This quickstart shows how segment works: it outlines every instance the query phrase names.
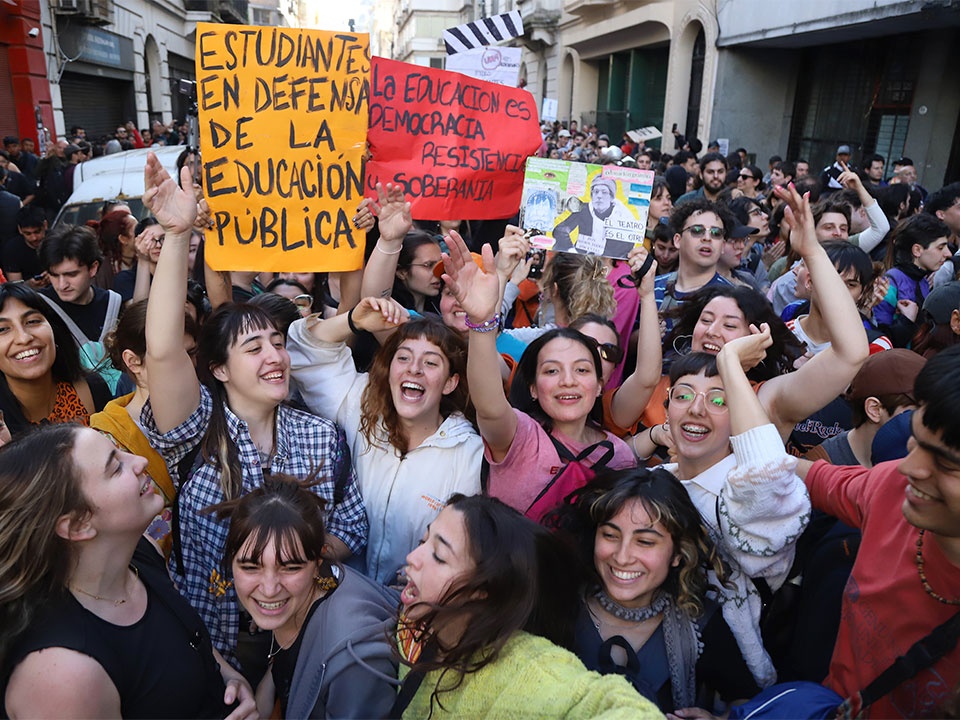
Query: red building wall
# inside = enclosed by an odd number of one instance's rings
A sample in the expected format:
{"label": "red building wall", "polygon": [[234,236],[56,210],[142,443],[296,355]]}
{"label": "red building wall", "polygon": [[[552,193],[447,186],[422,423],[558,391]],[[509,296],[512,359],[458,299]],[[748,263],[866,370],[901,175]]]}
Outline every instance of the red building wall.
{"label": "red building wall", "polygon": [[[12,98],[0,97],[0,108],[14,107],[15,135],[37,139],[37,122],[34,109],[39,105],[43,124],[54,135],[54,121],[50,89],[43,46],[43,27],[41,23],[40,0],[15,0],[15,6],[0,0],[0,52],[6,52],[10,76],[10,88],[0,87],[0,94],[12,93]],[[41,31],[36,37],[31,37],[28,33],[34,27]],[[4,125],[10,127],[10,118],[5,118]]]}

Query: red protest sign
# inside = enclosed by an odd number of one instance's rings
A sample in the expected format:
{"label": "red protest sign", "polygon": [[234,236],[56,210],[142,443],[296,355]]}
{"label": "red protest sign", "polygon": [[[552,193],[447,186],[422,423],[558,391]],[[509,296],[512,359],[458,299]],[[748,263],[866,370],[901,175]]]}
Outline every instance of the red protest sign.
{"label": "red protest sign", "polygon": [[370,122],[367,136],[371,157],[365,167],[365,195],[375,197],[376,182],[399,184],[411,202],[413,217],[420,219],[494,219],[508,217],[516,213],[520,205],[526,160],[542,143],[534,97],[527,91],[486,82],[460,74],[374,57],[371,68]]}

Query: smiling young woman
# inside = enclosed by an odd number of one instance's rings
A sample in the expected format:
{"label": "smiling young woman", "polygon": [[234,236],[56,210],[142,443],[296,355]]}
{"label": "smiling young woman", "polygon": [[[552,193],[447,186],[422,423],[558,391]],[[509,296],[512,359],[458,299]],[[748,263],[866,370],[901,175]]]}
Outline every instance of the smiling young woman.
{"label": "smiling young woman", "polygon": [[[293,375],[306,405],[322,416],[333,418],[344,428],[354,458],[360,487],[371,526],[366,558],[366,574],[384,584],[394,583],[406,555],[416,544],[444,498],[455,492],[473,494],[480,491],[481,440],[465,414],[469,409],[466,375],[466,346],[459,334],[433,318],[408,321],[408,312],[392,299],[366,298],[348,313],[322,321],[313,317],[291,325],[289,343]],[[368,373],[357,372],[347,341],[353,329],[373,332],[392,331],[376,353]]]}
{"label": "smiling young woman", "polygon": [[0,549],[5,560],[0,581],[0,657],[5,717],[140,717],[223,718],[227,705],[240,701],[229,719],[250,718],[256,711],[252,690],[228,664],[215,655],[200,617],[173,587],[161,556],[141,535],[164,504],[153,491],[144,458],[118,451],[108,438],[91,429],[62,424],[42,428],[11,443],[0,454]]}
{"label": "smiling young woman", "polygon": [[570,583],[568,554],[550,533],[496,499],[483,496],[454,496],[429,526],[420,546],[408,555],[399,642],[403,661],[411,667],[394,708],[394,718],[448,718],[465,717],[499,719],[561,717],[570,719],[602,717],[645,718],[658,716],[656,709],[621,678],[588,672],[572,653],[552,643],[567,640],[567,619],[576,608],[575,585]]}
{"label": "smiling young woman", "polygon": [[8,283],[0,285],[0,410],[3,414],[2,421],[13,436],[40,422],[79,422],[87,426],[91,414],[102,409],[113,398],[106,384],[97,374],[86,374],[82,369],[78,349],[70,332],[61,319],[39,295],[24,284]]}
{"label": "smiling young woman", "polygon": [[[201,512],[207,507],[242,495],[263,484],[265,475],[283,473],[304,478],[315,472],[325,480],[311,489],[329,502],[326,513],[327,539],[339,559],[361,551],[366,543],[368,525],[343,431],[330,421],[283,405],[289,393],[290,362],[281,333],[265,310],[245,303],[220,306],[204,323],[197,342],[196,366],[183,345],[184,315],[180,298],[186,298],[189,245],[197,209],[192,191],[183,191],[150,153],[145,172],[145,201],[163,228],[165,238],[147,306],[145,359],[149,396],[140,417],[151,444],[160,451],[170,468],[185,462],[177,501],[179,525],[174,527],[174,550],[171,567],[181,591],[200,612],[218,649],[233,658],[239,643],[265,639],[240,629],[242,619],[234,588],[222,578],[221,562],[228,526]],[[244,670],[257,682],[263,669],[251,665]],[[257,651],[246,657],[263,661]]]}
{"label": "smiling young woman", "polygon": [[262,717],[269,717],[278,700],[282,718],[351,718],[384,717],[395,700],[397,663],[389,639],[396,627],[396,594],[335,561],[326,553],[322,500],[308,490],[311,479],[301,483],[289,476],[277,476],[243,497],[209,509],[230,521],[223,562],[225,575],[231,577],[240,602],[259,627],[273,634],[268,656],[270,669],[256,692]]}
{"label": "smiling young woman", "polygon": [[490,468],[488,492],[512,507],[538,518],[548,509],[537,506],[542,492],[564,465],[557,444],[589,466],[605,455],[607,467],[618,468],[634,466],[633,452],[621,439],[601,429],[601,361],[596,341],[570,328],[555,328],[540,336],[527,347],[517,366],[508,403],[497,368],[496,337],[487,331],[499,305],[499,280],[493,269],[493,255],[489,246],[484,246],[482,269],[471,258],[463,242],[451,236],[449,261],[445,261],[450,288],[469,317],[470,334],[467,373]]}
{"label": "smiling young woman", "polygon": [[759,690],[738,650],[715,599],[707,599],[708,584],[719,587],[727,578],[720,557],[684,487],[666,470],[637,468],[601,473],[549,517],[548,524],[570,537],[586,571],[580,610],[575,624],[575,652],[589,669],[625,675],[635,689],[666,712],[685,707],[705,691],[718,690],[725,700],[751,696]]}

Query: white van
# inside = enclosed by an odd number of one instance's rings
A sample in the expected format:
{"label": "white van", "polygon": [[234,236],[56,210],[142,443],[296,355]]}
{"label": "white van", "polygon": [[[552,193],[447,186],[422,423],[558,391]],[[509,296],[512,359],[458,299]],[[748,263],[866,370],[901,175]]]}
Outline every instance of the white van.
{"label": "white van", "polygon": [[144,189],[144,170],[148,151],[153,151],[172,176],[176,176],[176,160],[187,146],[164,146],[148,149],[136,149],[104,156],[80,163],[76,167],[73,178],[74,190],[55,220],[54,226],[62,224],[83,224],[88,220],[99,220],[99,211],[105,201],[119,200],[129,205],[134,216],[140,219],[150,214],[142,204],[142,196]]}

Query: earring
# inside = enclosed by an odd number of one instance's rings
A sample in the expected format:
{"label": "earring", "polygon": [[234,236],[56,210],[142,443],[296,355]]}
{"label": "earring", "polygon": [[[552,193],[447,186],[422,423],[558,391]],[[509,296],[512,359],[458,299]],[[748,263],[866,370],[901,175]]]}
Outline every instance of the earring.
{"label": "earring", "polygon": [[[675,338],[672,344],[675,352],[679,355],[685,355],[690,352],[692,341],[692,335],[682,335]],[[679,341],[683,349],[677,345]]]}
{"label": "earring", "polygon": [[316,575],[315,582],[319,590],[327,593],[337,587],[337,580],[331,576],[324,576]]}

